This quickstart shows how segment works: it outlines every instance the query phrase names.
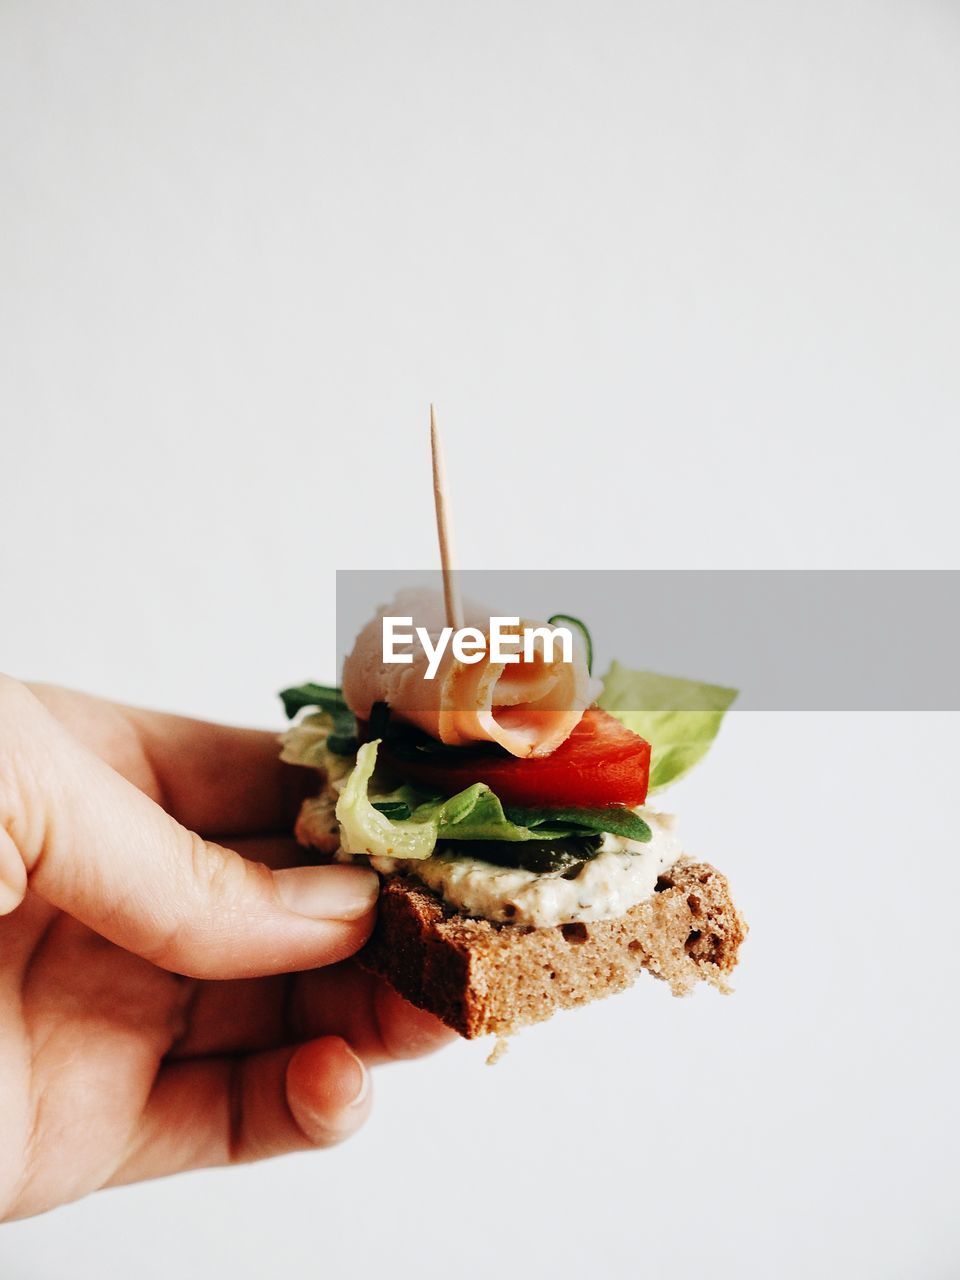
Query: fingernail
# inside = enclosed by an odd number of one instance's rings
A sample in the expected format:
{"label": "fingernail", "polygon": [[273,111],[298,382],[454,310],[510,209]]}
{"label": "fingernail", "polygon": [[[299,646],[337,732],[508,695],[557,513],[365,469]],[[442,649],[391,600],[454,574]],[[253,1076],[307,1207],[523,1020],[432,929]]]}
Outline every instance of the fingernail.
{"label": "fingernail", "polygon": [[0,916],[10,914],[22,903],[27,887],[27,874],[23,859],[13,841],[4,828],[0,825]]}
{"label": "fingernail", "polygon": [[18,893],[8,885],[4,881],[0,880],[0,917],[9,914],[19,907],[23,900],[23,892]]}
{"label": "fingernail", "polygon": [[354,1065],[356,1076],[356,1093],[348,1105],[352,1108],[360,1107],[365,1101],[369,1091],[369,1075],[362,1061],[344,1041],[343,1046],[345,1053]]}
{"label": "fingernail", "polygon": [[353,921],[367,914],[375,904],[379,891],[379,876],[367,867],[340,865],[326,865],[315,867],[297,867],[280,870],[274,873],[277,892],[281,901],[289,910],[306,917],[319,920]]}

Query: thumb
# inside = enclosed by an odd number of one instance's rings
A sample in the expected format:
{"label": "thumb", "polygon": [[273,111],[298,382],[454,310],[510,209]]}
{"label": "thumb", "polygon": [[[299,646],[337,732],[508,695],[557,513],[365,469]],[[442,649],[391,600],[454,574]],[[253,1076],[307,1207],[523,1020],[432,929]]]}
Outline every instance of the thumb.
{"label": "thumb", "polygon": [[0,678],[0,915],[16,908],[28,888],[115,943],[174,972],[202,978],[237,978],[306,969],[338,961],[357,950],[371,931],[379,878],[367,868],[343,866],[297,867],[275,871],[190,832],[98,758],[79,746],[23,685]]}

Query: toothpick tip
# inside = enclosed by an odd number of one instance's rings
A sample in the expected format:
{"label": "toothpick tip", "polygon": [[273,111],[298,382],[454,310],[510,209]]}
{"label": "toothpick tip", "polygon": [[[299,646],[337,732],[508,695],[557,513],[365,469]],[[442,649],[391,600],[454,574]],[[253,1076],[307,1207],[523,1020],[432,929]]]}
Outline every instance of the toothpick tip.
{"label": "toothpick tip", "polygon": [[463,614],[453,561],[448,520],[446,484],[434,406],[431,402],[430,408],[433,481],[435,507],[441,562],[447,623],[455,629],[463,626]]}

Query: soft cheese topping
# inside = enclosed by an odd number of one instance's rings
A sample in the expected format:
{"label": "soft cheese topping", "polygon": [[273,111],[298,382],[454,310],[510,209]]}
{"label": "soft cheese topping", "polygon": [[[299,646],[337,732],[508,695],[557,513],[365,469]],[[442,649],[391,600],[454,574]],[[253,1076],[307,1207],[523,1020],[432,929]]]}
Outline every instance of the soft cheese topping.
{"label": "soft cheese topping", "polygon": [[[454,843],[442,846],[429,859],[405,860],[375,857],[369,863],[383,874],[403,874],[415,877],[463,914],[499,922],[548,927],[580,921],[589,922],[617,918],[653,894],[658,876],[671,867],[681,854],[672,816],[645,809],[637,810],[651,828],[651,841],[643,843],[608,834],[598,854],[581,866],[574,877],[570,871],[541,873],[499,866],[458,854]],[[337,858],[350,861],[349,856],[338,852]]]}

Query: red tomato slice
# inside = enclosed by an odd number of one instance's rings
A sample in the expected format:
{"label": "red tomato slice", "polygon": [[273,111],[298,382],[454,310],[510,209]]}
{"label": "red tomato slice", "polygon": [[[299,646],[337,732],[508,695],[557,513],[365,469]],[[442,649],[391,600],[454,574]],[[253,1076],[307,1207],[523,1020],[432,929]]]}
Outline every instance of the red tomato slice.
{"label": "red tomato slice", "polygon": [[477,782],[487,783],[504,804],[538,807],[601,807],[611,805],[634,807],[643,803],[647,795],[651,745],[605,711],[594,707],[588,709],[568,739],[548,756],[534,759],[510,757],[483,747],[466,747],[433,760],[427,753],[414,759],[392,756],[388,739],[381,744],[380,758],[405,780],[424,783],[451,795]]}

